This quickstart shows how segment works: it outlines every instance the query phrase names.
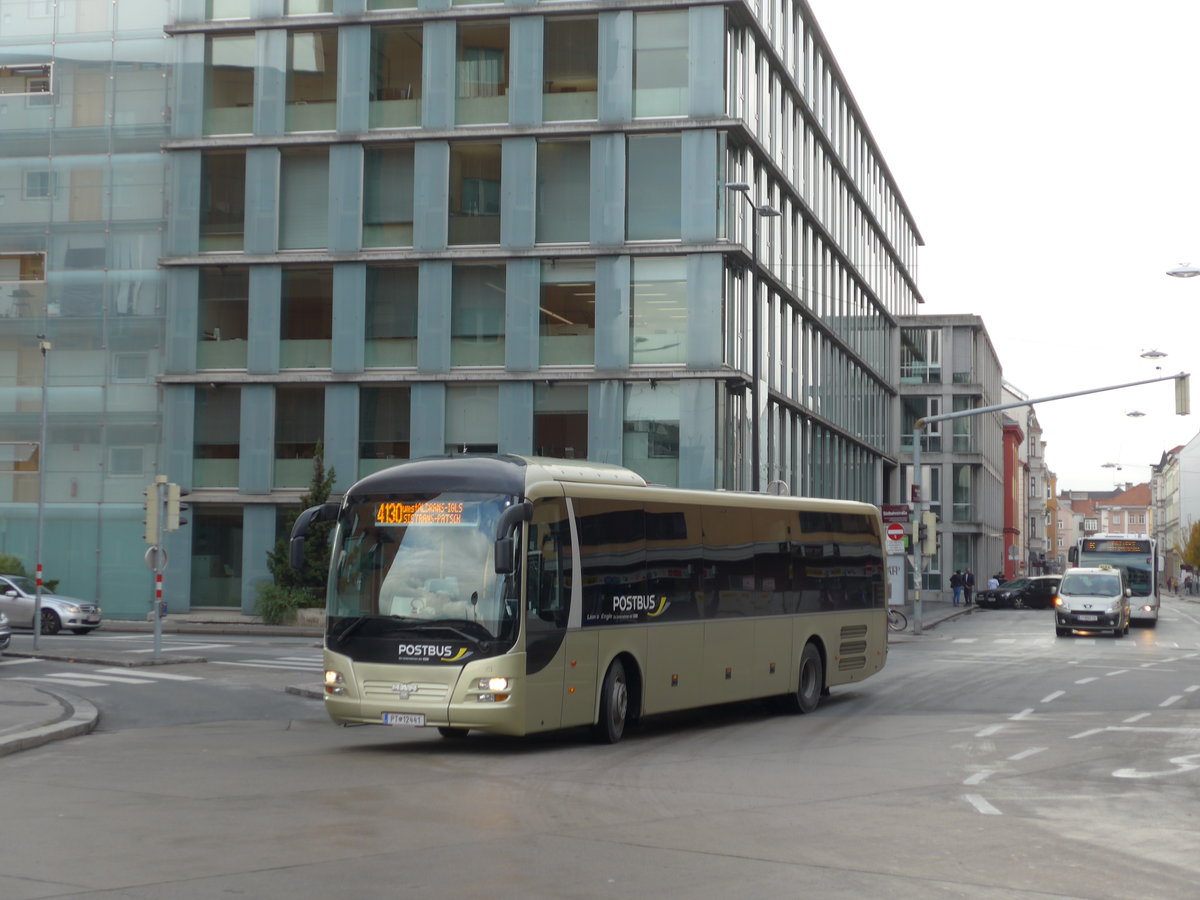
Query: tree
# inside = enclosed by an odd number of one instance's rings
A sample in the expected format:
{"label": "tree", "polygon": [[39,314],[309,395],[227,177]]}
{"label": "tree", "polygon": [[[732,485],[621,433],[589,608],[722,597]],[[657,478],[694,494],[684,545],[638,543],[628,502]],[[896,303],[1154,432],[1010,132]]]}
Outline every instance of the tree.
{"label": "tree", "polygon": [[323,444],[318,443],[314,454],[312,479],[308,489],[299,499],[298,505],[286,515],[284,533],[267,555],[267,564],[273,580],[259,585],[256,607],[265,622],[276,624],[289,620],[298,607],[318,607],[324,605],[329,559],[329,536],[334,526],[333,522],[318,523],[310,527],[306,540],[303,565],[298,569],[292,568],[290,561],[290,534],[295,521],[305,509],[324,504],[329,499],[336,476],[335,468],[324,469]]}
{"label": "tree", "polygon": [[1194,569],[1200,568],[1200,522],[1193,522],[1190,527],[1189,534],[1186,546],[1181,556],[1183,563],[1190,566]]}

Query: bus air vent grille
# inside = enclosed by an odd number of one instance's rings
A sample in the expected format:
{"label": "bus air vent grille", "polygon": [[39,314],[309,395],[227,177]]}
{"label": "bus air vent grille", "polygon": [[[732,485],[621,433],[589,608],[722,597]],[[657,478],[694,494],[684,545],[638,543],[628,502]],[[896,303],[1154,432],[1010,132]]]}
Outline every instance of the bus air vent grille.
{"label": "bus air vent grille", "polygon": [[861,670],[866,667],[866,658],[862,656],[847,657],[843,656],[838,658],[838,671],[848,671]]}
{"label": "bus air vent grille", "polygon": [[869,630],[866,625],[861,624],[859,625],[845,626],[841,628],[840,636],[842,641],[858,639],[865,639]]}

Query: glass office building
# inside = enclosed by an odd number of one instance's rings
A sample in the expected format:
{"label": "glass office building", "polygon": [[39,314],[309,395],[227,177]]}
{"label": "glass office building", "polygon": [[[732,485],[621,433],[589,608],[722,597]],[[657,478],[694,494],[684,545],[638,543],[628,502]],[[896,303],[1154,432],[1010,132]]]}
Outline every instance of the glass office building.
{"label": "glass office building", "polygon": [[[168,592],[176,608],[226,606],[249,612],[281,519],[307,484],[318,443],[340,487],[397,459],[451,452],[517,452],[621,462],[658,484],[744,490],[782,480],[793,493],[883,502],[898,491],[897,316],[915,313],[917,230],[805,4],[784,0],[771,4],[478,3],[423,0],[182,0],[161,15],[150,2],[129,2],[170,62],[159,73],[162,102],[148,159],[118,147],[113,114],[92,134],[111,169],[126,156],[141,185],[124,202],[157,206],[140,297],[154,292],[145,375],[147,443],[131,500],[157,471],[190,490],[190,524],[171,538]],[[108,340],[101,397],[110,404],[117,387],[116,313],[119,224],[113,198],[100,225],[107,257],[97,278],[96,340]],[[28,394],[8,416],[26,430],[38,425],[39,358],[33,336],[59,313],[48,308],[22,320],[26,343],[0,353]],[[140,507],[126,504],[130,526],[110,565],[141,566]],[[95,586],[109,613],[142,615],[146,601],[113,597],[97,555]],[[12,271],[39,274],[43,291],[69,270],[45,251]],[[102,520],[115,498],[102,495],[85,508],[54,497],[55,515]],[[95,402],[85,411],[105,435],[121,411]],[[63,166],[52,139],[37,151],[49,175]],[[28,218],[14,234],[35,243]]]}

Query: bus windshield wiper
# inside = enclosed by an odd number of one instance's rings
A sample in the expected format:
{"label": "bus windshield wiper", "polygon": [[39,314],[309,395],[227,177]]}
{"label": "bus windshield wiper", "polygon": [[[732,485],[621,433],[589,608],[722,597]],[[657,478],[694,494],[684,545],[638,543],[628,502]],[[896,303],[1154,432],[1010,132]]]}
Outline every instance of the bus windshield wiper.
{"label": "bus windshield wiper", "polygon": [[[494,638],[490,631],[478,623],[463,619],[461,620],[425,620],[406,626],[415,631],[433,631],[442,630],[450,632],[468,641],[475,642],[482,640],[489,641]],[[466,626],[482,631],[485,636],[482,638],[477,635],[472,635],[460,626]]]}

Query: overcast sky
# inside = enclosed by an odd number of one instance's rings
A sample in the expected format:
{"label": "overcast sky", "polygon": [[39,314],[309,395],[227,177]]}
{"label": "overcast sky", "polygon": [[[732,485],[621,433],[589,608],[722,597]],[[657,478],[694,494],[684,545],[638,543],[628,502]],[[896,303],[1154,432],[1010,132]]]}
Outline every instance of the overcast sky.
{"label": "overcast sky", "polygon": [[[926,302],[922,313],[972,313],[982,316],[1008,381],[1030,397],[1041,397],[1192,371],[1194,415],[1175,416],[1173,381],[1037,405],[1050,468],[1058,474],[1060,489],[1104,490],[1121,481],[1145,482],[1164,451],[1188,442],[1200,429],[1200,279],[1172,279],[1163,273],[1178,262],[1200,262],[1200,0],[1142,0],[1138,4],[1076,0],[808,0],[925,241],[919,252],[918,284]],[[1150,348],[1169,354],[1155,363],[1140,357]]]}

